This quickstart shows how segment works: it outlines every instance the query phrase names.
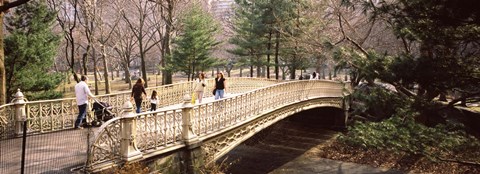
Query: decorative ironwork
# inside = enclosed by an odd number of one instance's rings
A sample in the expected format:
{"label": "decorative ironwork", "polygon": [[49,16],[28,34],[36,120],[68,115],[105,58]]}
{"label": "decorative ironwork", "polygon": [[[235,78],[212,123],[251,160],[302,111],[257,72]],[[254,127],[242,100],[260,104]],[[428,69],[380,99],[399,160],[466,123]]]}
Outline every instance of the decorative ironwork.
{"label": "decorative ironwork", "polygon": [[[78,110],[75,98],[64,98],[64,99],[36,101],[26,102],[27,125],[29,133],[43,133],[74,128],[74,122],[78,114]],[[175,84],[160,86],[146,89],[149,96],[154,89],[159,93],[159,102],[157,106],[159,108],[178,104],[183,102],[183,94],[192,94],[193,82],[183,82]],[[251,78],[227,78],[228,92],[234,94],[242,93],[273,84],[278,83],[278,81],[274,80]],[[0,138],[11,137],[14,133],[15,119],[14,121],[15,107],[11,104],[0,106]],[[121,114],[122,110],[122,106],[127,100],[131,100],[131,91],[97,96],[100,101],[109,103],[112,107],[114,112],[117,116]],[[207,83],[206,90],[209,91],[214,85],[214,79],[207,79]],[[142,110],[146,111],[150,107],[149,100],[143,100],[142,106]],[[213,95],[209,92],[205,92],[206,98]],[[89,118],[92,118],[92,112],[89,112]],[[92,104],[93,100],[88,103]]]}
{"label": "decorative ironwork", "polygon": [[[172,109],[161,109],[162,106],[169,106],[184,102],[184,94],[191,94],[193,82],[187,82],[147,89],[150,95],[151,90],[155,90],[159,93],[160,109],[153,112],[146,112],[135,115],[130,111],[131,116],[114,118],[106,122],[95,133],[87,166],[93,168],[99,165],[108,164],[125,158],[125,136],[131,133],[131,146],[145,158],[153,154],[170,150],[174,147],[180,147],[184,145],[182,137],[183,125],[191,125],[194,133],[204,142],[201,146],[210,160],[214,160],[260,130],[288,116],[305,108],[323,106],[330,106],[342,108],[343,103],[342,99],[345,84],[336,82],[315,80],[309,81],[292,81],[280,83],[274,80],[247,78],[232,78],[227,80],[228,92],[235,95],[231,97],[196,105],[186,110],[186,108],[179,107]],[[77,111],[75,99],[62,99],[58,100],[26,102],[27,117],[29,132],[39,133],[72,128]],[[7,120],[7,124],[0,125],[1,136],[7,135],[13,129],[11,123],[15,123],[15,104],[0,106],[0,116],[3,120]],[[120,116],[122,105],[130,99],[130,92],[99,96],[99,100],[110,103],[115,109],[114,111]],[[129,127],[133,132],[122,127],[127,119],[134,125]],[[206,90],[212,89],[214,81],[209,78]],[[191,123],[183,123],[182,119],[191,117]],[[148,101],[146,100],[143,107],[148,107]],[[206,92],[207,96],[211,96],[211,92]]]}
{"label": "decorative ironwork", "polygon": [[15,126],[15,106],[12,104],[8,104],[0,106],[0,140],[3,139],[9,138],[14,136]]}
{"label": "decorative ironwork", "polygon": [[89,166],[96,164],[98,164],[109,161],[115,161],[121,159],[120,149],[121,131],[121,118],[115,118],[108,121],[103,125],[100,128],[96,133],[94,137],[94,140],[91,147],[91,153],[88,160]]}
{"label": "decorative ironwork", "polygon": [[137,141],[137,145],[138,149],[142,152],[146,152],[150,151],[155,150],[162,147],[166,147],[179,142],[182,141],[181,135],[182,125],[182,112],[181,108],[176,110],[171,110],[148,113],[139,114],[136,118]]}
{"label": "decorative ironwork", "polygon": [[201,148],[205,154],[205,159],[207,163],[212,162],[216,160],[236,146],[249,138],[261,130],[287,117],[296,113],[300,112],[302,108],[308,108],[312,106],[316,106],[321,105],[342,108],[342,103],[343,103],[341,98],[318,98],[320,99],[315,99],[303,101],[295,104],[285,106],[271,112],[265,114],[257,115],[255,119],[245,124],[243,124],[232,130],[224,133],[218,134],[213,137],[206,136],[206,141],[202,144]]}
{"label": "decorative ironwork", "polygon": [[227,127],[252,118],[261,113],[280,107],[294,103],[297,101],[303,101],[310,98],[329,97],[341,97],[344,84],[336,82],[322,81],[296,81],[294,82],[286,82],[261,88],[253,91],[229,98],[212,102],[208,102],[194,107],[194,112],[201,112],[199,113],[194,113],[194,118],[192,122],[195,134],[202,136],[211,132],[215,132]]}

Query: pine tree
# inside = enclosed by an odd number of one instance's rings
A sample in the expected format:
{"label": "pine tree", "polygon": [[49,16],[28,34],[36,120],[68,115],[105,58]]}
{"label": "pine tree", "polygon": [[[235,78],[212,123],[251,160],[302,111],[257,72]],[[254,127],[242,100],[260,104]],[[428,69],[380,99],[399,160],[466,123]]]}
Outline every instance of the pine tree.
{"label": "pine tree", "polygon": [[52,32],[52,27],[56,17],[56,13],[48,9],[45,0],[36,0],[19,7],[12,14],[5,19],[7,23],[6,28],[10,34],[5,39],[5,59],[7,83],[7,97],[11,97],[15,93],[17,89],[22,89],[29,100],[59,98],[62,94],[53,90],[61,83],[62,78],[60,73],[48,71],[53,67],[54,59],[56,55],[60,37]]}
{"label": "pine tree", "polygon": [[253,77],[253,67],[257,65],[257,77],[259,76],[258,69],[260,67],[265,63],[262,59],[266,49],[266,41],[263,37],[265,34],[265,25],[261,18],[261,9],[256,4],[249,1],[245,0],[237,0],[235,1],[238,5],[236,10],[234,22],[235,26],[234,28],[235,36],[230,39],[230,43],[231,43],[237,46],[235,49],[228,51],[231,53],[241,57],[240,61],[242,64],[250,66],[250,76]]}
{"label": "pine tree", "polygon": [[193,80],[195,72],[204,71],[212,67],[217,60],[211,56],[212,50],[220,43],[215,40],[215,35],[218,31],[218,25],[210,14],[207,13],[197,6],[194,5],[185,15],[184,19],[181,19],[182,25],[179,36],[174,41],[175,46],[172,55],[172,69],[175,71],[180,71],[187,74],[188,78]]}

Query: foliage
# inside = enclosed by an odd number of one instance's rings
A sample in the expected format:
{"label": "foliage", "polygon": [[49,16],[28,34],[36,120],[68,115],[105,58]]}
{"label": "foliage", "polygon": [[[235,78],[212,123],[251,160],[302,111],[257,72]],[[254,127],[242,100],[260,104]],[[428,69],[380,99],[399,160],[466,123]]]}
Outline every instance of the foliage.
{"label": "foliage", "polygon": [[[294,69],[303,69],[308,66],[310,62],[309,57],[306,53],[305,45],[298,41],[304,36],[303,30],[307,30],[309,21],[301,13],[309,4],[302,0],[258,0],[253,2],[246,0],[236,0],[235,2],[238,4],[234,18],[234,28],[235,35],[230,39],[230,43],[238,46],[229,52],[240,57],[239,65],[246,65],[251,67],[272,66],[268,57],[275,53],[284,61],[294,75]],[[278,47],[274,46],[278,43]]]}
{"label": "foliage", "polygon": [[237,6],[234,18],[234,23],[235,27],[233,29],[235,33],[234,37],[231,38],[229,42],[237,46],[234,50],[229,50],[229,52],[236,55],[240,57],[239,64],[243,65],[252,66],[262,66],[264,63],[262,59],[263,53],[266,45],[265,41],[263,37],[264,33],[264,25],[261,20],[260,15],[260,10],[252,3],[246,0],[236,0]]}
{"label": "foliage", "polygon": [[175,47],[172,54],[172,62],[173,70],[183,72],[193,79],[193,74],[197,71],[204,71],[212,67],[217,60],[211,56],[211,51],[220,43],[215,40],[215,35],[218,31],[218,24],[216,23],[211,15],[204,11],[199,7],[193,6],[185,15],[181,20],[183,25],[180,31],[180,33],[174,41]]}
{"label": "foliage", "polygon": [[[411,115],[417,114],[407,110],[405,110],[393,117],[381,122],[357,123],[349,128],[349,132],[345,135],[338,138],[349,145],[366,148],[374,148],[393,151],[394,152],[405,152],[413,154],[421,154],[434,160],[455,158],[465,160],[480,161],[478,149],[480,148],[480,141],[474,137],[467,134],[461,124],[449,123],[445,125],[438,125],[434,127],[427,127],[415,122]],[[459,152],[463,155],[458,156]]]}
{"label": "foliage", "polygon": [[362,105],[355,105],[352,107],[357,107],[356,110],[366,111],[364,112],[373,117],[378,121],[382,119],[390,117],[396,113],[398,108],[402,108],[410,105],[410,101],[406,98],[398,95],[396,92],[389,90],[384,87],[377,85],[376,86],[360,85],[351,95],[355,102],[356,103],[361,102],[363,105],[364,103],[363,108],[358,108],[362,106]]}
{"label": "foliage", "polygon": [[120,166],[116,166],[111,169],[104,171],[100,172],[101,174],[105,173],[105,174],[109,173],[110,174],[147,174],[152,173],[149,168],[142,163],[140,162],[136,162],[134,163],[126,163]]}
{"label": "foliage", "polygon": [[[381,0],[375,3],[371,1],[349,0],[342,0],[343,3],[348,9],[362,7],[363,13],[373,21],[378,20],[383,20],[387,26],[404,45],[404,50],[398,53],[386,52],[382,55],[377,53],[373,48],[362,49],[357,44],[354,48],[339,47],[337,57],[341,59],[346,63],[354,67],[358,77],[357,82],[363,79],[372,82],[377,79],[396,86],[400,92],[414,99],[419,103],[428,103],[440,94],[452,89],[462,89],[471,91],[472,95],[478,94],[478,88],[473,87],[480,85],[480,45],[478,41],[480,37],[480,13],[472,7],[480,4],[474,0],[467,0],[459,3],[449,0],[401,0],[391,1]],[[413,94],[412,87],[418,85],[418,90]]]}
{"label": "foliage", "polygon": [[52,32],[52,27],[56,17],[56,13],[48,9],[45,0],[37,0],[19,7],[11,15],[6,18],[7,23],[6,27],[10,34],[5,39],[5,53],[6,75],[8,83],[7,88],[7,96],[10,97],[19,89],[23,90],[29,100],[59,98],[62,94],[52,91],[61,83],[62,77],[61,73],[49,72],[53,65],[59,43],[59,37]]}

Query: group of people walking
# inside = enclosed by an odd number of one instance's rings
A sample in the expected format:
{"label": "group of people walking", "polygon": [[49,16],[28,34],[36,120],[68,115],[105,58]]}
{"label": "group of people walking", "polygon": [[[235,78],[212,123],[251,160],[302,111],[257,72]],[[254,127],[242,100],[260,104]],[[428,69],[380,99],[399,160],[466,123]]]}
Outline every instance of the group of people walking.
{"label": "group of people walking", "polygon": [[[74,127],[77,129],[82,129],[81,125],[86,116],[87,113],[88,97],[95,99],[97,98],[91,93],[87,83],[88,79],[87,76],[81,75],[81,81],[75,85],[75,92],[79,113],[75,122]],[[135,103],[136,109],[136,113],[140,113],[143,100],[147,95],[144,85],[145,83],[143,79],[139,78],[136,82],[134,86],[132,87],[131,96]],[[224,98],[226,87],[226,80],[224,77],[223,73],[219,72],[215,79],[215,85],[212,92],[216,100]],[[200,73],[197,78],[194,82],[194,93],[198,103],[202,103],[203,98],[205,89],[207,86],[204,73]],[[149,97],[150,103],[150,111],[155,111],[159,102],[158,97],[157,91],[153,90],[151,96]]]}

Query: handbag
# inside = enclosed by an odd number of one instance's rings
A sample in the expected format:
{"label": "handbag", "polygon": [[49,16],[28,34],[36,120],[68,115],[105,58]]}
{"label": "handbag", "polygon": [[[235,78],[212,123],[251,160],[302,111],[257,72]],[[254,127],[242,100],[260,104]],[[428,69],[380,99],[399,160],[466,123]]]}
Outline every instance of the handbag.
{"label": "handbag", "polygon": [[196,96],[195,93],[192,93],[191,102],[191,104],[195,104],[196,100]]}
{"label": "handbag", "polygon": [[216,93],[216,90],[218,89],[214,89],[213,91],[213,95],[217,94]]}

